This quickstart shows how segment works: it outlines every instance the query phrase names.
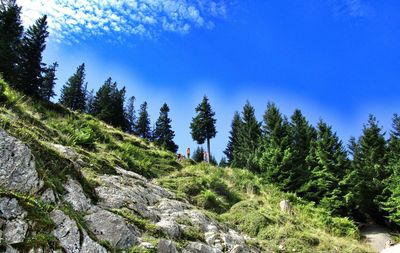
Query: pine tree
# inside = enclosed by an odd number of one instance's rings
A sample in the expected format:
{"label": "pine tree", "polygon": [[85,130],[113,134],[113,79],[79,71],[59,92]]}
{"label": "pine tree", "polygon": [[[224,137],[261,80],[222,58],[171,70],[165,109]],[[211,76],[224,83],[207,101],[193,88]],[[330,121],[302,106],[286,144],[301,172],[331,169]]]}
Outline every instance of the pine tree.
{"label": "pine tree", "polygon": [[34,25],[29,28],[26,32],[22,40],[22,46],[20,52],[20,60],[18,70],[19,74],[18,81],[14,86],[26,94],[30,95],[39,96],[40,91],[40,87],[42,83],[42,73],[44,69],[42,61],[42,54],[46,46],[45,42],[49,34],[47,30],[47,16],[45,15],[37,20]]}
{"label": "pine tree", "polygon": [[237,144],[237,133],[239,129],[241,122],[240,114],[237,112],[235,112],[231,125],[231,129],[228,143],[224,153],[226,156],[227,160],[227,164],[231,164],[233,159],[233,151],[235,147]]}
{"label": "pine tree", "polygon": [[374,217],[379,217],[379,212],[378,203],[384,199],[383,193],[384,185],[383,181],[389,176],[387,170],[386,163],[386,141],[382,132],[382,129],[379,127],[375,117],[371,115],[369,117],[368,124],[364,126],[362,135],[359,139],[355,151],[352,164],[353,174],[350,183],[352,187],[353,197],[352,201],[361,215],[368,215]]}
{"label": "pine tree", "polygon": [[136,134],[136,126],[137,122],[135,106],[135,100],[136,100],[135,96],[131,96],[128,100],[128,102],[125,111],[126,113],[126,117],[128,121],[129,127],[129,132],[132,134]]}
{"label": "pine tree", "polygon": [[75,73],[69,78],[66,84],[62,87],[59,103],[73,110],[77,110],[84,111],[86,106],[86,101],[85,86],[84,82],[85,78],[85,65],[83,62],[77,69]]}
{"label": "pine tree", "polygon": [[384,192],[388,195],[388,198],[383,200],[380,204],[380,207],[384,210],[388,212],[387,217],[398,225],[400,225],[400,115],[395,114],[393,118],[392,129],[390,133],[390,136],[387,154],[388,163],[387,168],[388,173],[390,173],[390,177],[385,182],[385,188]]}
{"label": "pine tree", "polygon": [[192,156],[192,160],[193,160],[198,163],[200,163],[204,161],[204,154],[205,150],[200,146],[201,147],[197,147],[195,151],[193,152]]}
{"label": "pine tree", "polygon": [[93,102],[92,114],[101,120],[115,127],[119,127],[124,130],[126,130],[128,126],[127,121],[125,117],[124,105],[125,97],[125,86],[121,89],[117,89],[117,83],[112,81],[110,76],[105,82],[99,89],[96,93]]}
{"label": "pine tree", "polygon": [[242,115],[242,121],[239,128],[237,136],[237,141],[238,145],[234,148],[233,153],[233,157],[232,166],[237,167],[246,168],[253,171],[258,171],[258,167],[256,159],[256,151],[259,145],[261,136],[261,131],[260,124],[257,120],[255,116],[255,111],[251,104],[247,101],[243,108]]}
{"label": "pine tree", "polygon": [[299,192],[303,197],[317,203],[336,214],[346,214],[343,187],[339,184],[343,179],[345,174],[349,167],[349,161],[347,157],[347,153],[342,143],[337,136],[325,122],[320,121],[317,126],[317,135],[316,139],[312,141],[310,152],[307,158],[307,161],[309,165],[310,176]]}
{"label": "pine tree", "polygon": [[89,114],[94,114],[94,89],[92,89],[89,91],[87,91],[87,88],[85,88],[86,92],[86,97],[85,112]]}
{"label": "pine tree", "polygon": [[293,171],[293,177],[296,178],[291,187],[292,190],[295,191],[301,187],[307,179],[309,175],[307,160],[306,159],[310,151],[312,141],[315,139],[316,135],[315,130],[309,123],[303,115],[299,109],[296,109],[291,117],[290,127],[291,143]]}
{"label": "pine tree", "polygon": [[268,103],[264,116],[264,120],[262,144],[258,151],[259,162],[260,170],[268,181],[274,183],[284,190],[293,190],[292,186],[297,179],[297,176],[292,169],[292,154],[290,144],[290,133],[289,124],[286,118],[283,117],[274,103]]}
{"label": "pine tree", "polygon": [[199,144],[203,144],[207,140],[207,151],[210,158],[211,156],[210,143],[210,139],[214,138],[217,132],[215,127],[216,121],[215,117],[215,112],[213,112],[210,104],[209,103],[208,98],[204,95],[202,102],[195,108],[197,115],[192,120],[190,125],[192,138]]}
{"label": "pine tree", "polygon": [[17,73],[17,65],[19,61],[19,51],[21,44],[21,39],[23,32],[22,22],[20,18],[21,8],[17,5],[15,0],[2,0],[0,3],[0,72],[5,80],[14,85],[15,85],[16,81]]}
{"label": "pine tree", "polygon": [[218,167],[228,167],[229,165],[227,161],[226,157],[222,157],[218,165]]}
{"label": "pine tree", "polygon": [[154,140],[156,144],[167,149],[168,150],[174,153],[178,150],[178,146],[174,143],[173,139],[175,135],[174,131],[171,128],[171,120],[168,115],[168,114],[170,110],[167,104],[165,102],[162,107],[160,109],[160,114],[158,119],[156,123],[156,126],[154,132]]}
{"label": "pine tree", "polygon": [[150,126],[150,122],[149,115],[147,111],[147,102],[145,102],[140,106],[139,117],[137,123],[137,127],[136,132],[137,130],[137,135],[145,139],[149,140],[152,138]]}
{"label": "pine tree", "polygon": [[48,101],[51,101],[49,100],[57,94],[54,93],[55,81],[57,80],[56,75],[56,68],[58,67],[58,63],[56,62],[44,69],[44,75],[41,86],[39,91],[40,97]]}

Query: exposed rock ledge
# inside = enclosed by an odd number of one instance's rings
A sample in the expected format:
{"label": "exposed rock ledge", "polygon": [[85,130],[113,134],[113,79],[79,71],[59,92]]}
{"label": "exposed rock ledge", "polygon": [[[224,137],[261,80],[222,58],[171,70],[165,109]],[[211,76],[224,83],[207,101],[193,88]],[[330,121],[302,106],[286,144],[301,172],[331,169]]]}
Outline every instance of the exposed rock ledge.
{"label": "exposed rock ledge", "polygon": [[[21,142],[0,129],[0,188],[24,194],[36,194],[43,192],[42,196],[34,196],[55,205],[54,210],[49,214],[55,225],[53,233],[66,253],[97,252],[102,253],[107,251],[99,242],[105,242],[114,249],[127,249],[133,246],[139,246],[145,248],[154,248],[161,253],[178,253],[177,244],[173,241],[183,239],[187,231],[196,231],[200,238],[192,238],[180,252],[185,253],[211,253],[228,252],[232,253],[249,252],[260,252],[256,249],[247,246],[245,236],[208,217],[191,205],[174,199],[174,194],[163,188],[150,182],[140,175],[120,168],[116,168],[117,175],[102,175],[97,178],[99,185],[95,190],[99,200],[95,206],[85,194],[81,185],[75,180],[70,178],[64,183],[65,194],[56,198],[54,192],[50,189],[43,189],[43,181],[39,179],[34,159],[29,148]],[[0,236],[6,243],[6,252],[19,252],[12,246],[24,241],[28,234],[32,232],[32,225],[27,218],[27,212],[18,203],[17,199],[4,197],[0,199]],[[133,215],[138,216],[157,226],[163,233],[165,238],[158,241],[156,246],[146,240],[145,231],[138,228],[127,219],[119,214],[118,210],[123,210]],[[74,219],[66,214],[57,204],[69,203],[74,210],[82,215],[85,222],[85,227],[79,227]],[[53,145],[59,152],[68,157],[75,156],[74,149],[58,145]],[[43,249],[32,249],[31,252],[44,252]]]}

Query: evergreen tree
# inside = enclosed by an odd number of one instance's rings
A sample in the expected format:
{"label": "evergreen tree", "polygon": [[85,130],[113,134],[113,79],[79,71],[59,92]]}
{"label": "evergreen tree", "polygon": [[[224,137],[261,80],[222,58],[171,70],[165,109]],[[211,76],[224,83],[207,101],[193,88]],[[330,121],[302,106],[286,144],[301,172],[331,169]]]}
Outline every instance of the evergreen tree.
{"label": "evergreen tree", "polygon": [[254,171],[258,171],[258,167],[256,159],[256,151],[260,142],[261,134],[261,129],[260,124],[257,120],[255,116],[255,111],[251,104],[247,101],[243,108],[242,115],[242,121],[239,127],[237,137],[237,146],[233,150],[233,157],[232,166],[236,167],[245,168]]}
{"label": "evergreen tree", "polygon": [[117,83],[112,81],[110,76],[105,82],[99,89],[96,94],[93,101],[93,115],[105,122],[115,127],[119,127],[124,130],[126,130],[128,126],[127,121],[125,117],[124,105],[125,97],[125,86],[121,89],[117,89]]}
{"label": "evergreen tree", "polygon": [[310,152],[307,159],[309,166],[310,175],[307,181],[302,187],[299,193],[307,199],[318,203],[335,214],[339,214],[343,215],[346,214],[343,187],[340,183],[343,179],[345,174],[349,167],[349,161],[347,157],[347,153],[342,143],[337,136],[325,122],[320,121],[317,126],[317,135],[316,139],[312,141]]}
{"label": "evergreen tree", "polygon": [[94,114],[94,90],[87,91],[87,88],[85,88],[86,92],[86,97],[85,112],[89,114]]}
{"label": "evergreen tree", "polygon": [[154,132],[154,140],[156,144],[167,149],[168,150],[174,153],[177,151],[178,147],[174,142],[173,139],[175,135],[174,131],[171,128],[171,120],[168,115],[168,114],[170,110],[167,104],[165,102],[162,107],[160,109],[160,114],[158,119],[156,123],[156,126]]}
{"label": "evergreen tree", "polygon": [[137,127],[136,132],[137,130],[137,135],[145,139],[149,140],[152,138],[150,126],[150,122],[149,115],[147,111],[147,102],[145,102],[140,106],[139,117],[137,123]]}
{"label": "evergreen tree", "polygon": [[216,121],[215,117],[215,112],[213,112],[210,104],[209,103],[208,98],[204,95],[202,102],[195,108],[197,115],[192,119],[191,126],[190,124],[192,138],[199,144],[203,144],[207,140],[207,149],[209,157],[211,157],[210,144],[210,139],[214,138],[217,132],[215,127]]}
{"label": "evergreen tree", "polygon": [[66,84],[62,87],[59,103],[73,110],[77,110],[84,111],[86,106],[86,98],[84,82],[85,78],[85,65],[83,62],[77,69],[75,73],[69,78]]}
{"label": "evergreen tree", "polygon": [[204,154],[205,150],[200,146],[201,147],[197,147],[195,151],[193,152],[192,156],[192,160],[193,160],[198,163],[200,163],[204,161]]}
{"label": "evergreen tree", "polygon": [[395,114],[393,118],[392,128],[390,136],[387,155],[388,161],[387,170],[390,175],[389,179],[385,183],[386,190],[383,192],[388,194],[388,199],[383,200],[381,204],[382,209],[388,212],[388,216],[387,217],[398,225],[400,225],[400,119],[399,115]]}
{"label": "evergreen tree", "polygon": [[55,81],[57,80],[56,75],[56,68],[58,67],[58,63],[56,62],[44,69],[44,75],[41,86],[39,91],[40,97],[48,101],[51,101],[49,100],[57,94],[54,93]]}
{"label": "evergreen tree", "polygon": [[388,173],[386,165],[386,142],[383,134],[374,116],[370,115],[369,117],[368,124],[364,126],[362,135],[359,139],[353,157],[352,167],[353,171],[350,183],[352,188],[353,198],[352,202],[353,202],[357,210],[361,215],[366,216],[379,217],[379,212],[378,203],[384,199],[383,193],[384,185],[383,181],[388,178]]}
{"label": "evergreen tree", "polygon": [[264,116],[264,120],[262,144],[258,151],[259,163],[261,171],[268,181],[277,184],[280,188],[288,191],[293,190],[292,185],[298,180],[297,176],[292,169],[292,153],[290,145],[290,132],[288,120],[282,116],[275,104],[271,103],[268,103]]}
{"label": "evergreen tree", "polygon": [[312,141],[315,139],[316,135],[315,130],[309,123],[303,115],[299,109],[296,109],[291,117],[290,130],[291,139],[292,161],[293,178],[297,178],[296,179],[291,186],[291,190],[295,191],[301,187],[307,179],[309,175],[307,160],[306,159],[310,151]]}
{"label": "evergreen tree", "polygon": [[228,167],[229,165],[227,161],[226,157],[222,157],[218,165],[220,167]]}
{"label": "evergreen tree", "polygon": [[237,135],[241,122],[240,114],[237,112],[235,112],[231,125],[231,129],[228,143],[224,153],[226,156],[228,165],[229,164],[231,164],[233,159],[233,151],[234,149],[237,144]]}
{"label": "evergreen tree", "polygon": [[0,3],[0,72],[5,80],[14,85],[16,82],[16,78],[17,74],[16,70],[19,59],[19,53],[18,51],[21,45],[21,39],[23,32],[22,22],[20,18],[21,8],[16,4],[16,0],[2,0]]}
{"label": "evergreen tree", "polygon": [[42,54],[46,46],[45,41],[49,34],[47,30],[47,16],[45,15],[37,20],[34,25],[29,28],[26,32],[22,40],[22,46],[20,52],[20,60],[18,69],[19,75],[18,81],[14,86],[26,94],[31,95],[39,96],[41,84],[42,84],[42,73],[44,69],[42,61]]}
{"label": "evergreen tree", "polygon": [[135,96],[133,96],[128,99],[128,101],[127,106],[125,110],[126,112],[126,117],[128,121],[129,127],[129,132],[133,134],[136,134],[136,126],[137,120],[136,115],[135,104],[135,100],[136,100]]}

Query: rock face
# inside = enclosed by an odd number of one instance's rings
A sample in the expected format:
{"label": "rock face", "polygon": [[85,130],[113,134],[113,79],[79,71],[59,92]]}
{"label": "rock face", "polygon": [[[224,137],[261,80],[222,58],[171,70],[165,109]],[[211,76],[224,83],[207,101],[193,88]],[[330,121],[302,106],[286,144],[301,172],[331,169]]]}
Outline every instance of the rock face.
{"label": "rock face", "polygon": [[0,187],[6,189],[28,194],[33,194],[39,191],[43,184],[43,182],[39,179],[37,171],[35,169],[35,163],[33,157],[29,148],[24,144],[1,129],[0,130]]}
{"label": "rock face", "polygon": [[105,240],[110,242],[111,246],[117,248],[122,249],[130,247],[134,245],[138,242],[137,236],[139,235],[139,230],[131,224],[127,224],[123,218],[117,215],[105,210],[100,209],[93,213],[86,216],[84,218],[88,227],[96,236],[100,240]]}
{"label": "rock face", "polygon": [[64,200],[71,204],[72,208],[77,211],[84,212],[88,210],[91,206],[90,200],[86,197],[83,190],[81,185],[76,181],[72,179],[68,179],[67,183],[64,185],[64,189],[68,192],[67,193],[64,197]]}
{"label": "rock face", "polygon": [[[190,204],[176,200],[174,194],[137,174],[117,167],[115,175],[96,175],[95,181],[97,185],[95,189],[98,199],[97,203],[86,196],[82,186],[73,177],[68,177],[63,182],[63,191],[48,188],[42,189],[43,183],[39,178],[35,166],[35,161],[29,148],[21,142],[0,129],[0,188],[11,191],[11,195],[16,197],[0,197],[0,239],[4,244],[5,252],[18,252],[17,245],[24,242],[28,236],[35,236],[35,222],[28,221],[28,206],[18,201],[34,201],[41,200],[51,207],[48,215],[54,223],[52,234],[58,241],[58,245],[62,246],[62,252],[70,253],[107,253],[107,249],[100,245],[99,241],[106,242],[114,250],[129,250],[133,246],[144,249],[156,249],[160,253],[177,253],[178,251],[173,240],[186,240],[190,237],[191,239],[181,253],[218,253],[223,252],[236,253],[247,252],[259,252],[247,246],[245,237],[210,218]],[[63,156],[71,160],[78,171],[83,162],[74,149],[55,144],[50,144],[53,148],[58,150]],[[148,240],[147,225],[159,230],[170,238],[170,240],[161,239],[156,246],[153,240]],[[39,247],[30,249],[29,252],[61,252]],[[29,195],[26,199],[19,195]],[[67,212],[68,205],[73,208]],[[141,230],[132,223],[138,224]],[[83,217],[83,222],[77,217]]]}
{"label": "rock face", "polygon": [[59,240],[60,244],[67,253],[80,253],[80,233],[78,228],[74,220],[73,220],[68,216],[60,210],[55,210],[50,213],[51,218],[56,225],[56,229],[54,230],[53,235]]}

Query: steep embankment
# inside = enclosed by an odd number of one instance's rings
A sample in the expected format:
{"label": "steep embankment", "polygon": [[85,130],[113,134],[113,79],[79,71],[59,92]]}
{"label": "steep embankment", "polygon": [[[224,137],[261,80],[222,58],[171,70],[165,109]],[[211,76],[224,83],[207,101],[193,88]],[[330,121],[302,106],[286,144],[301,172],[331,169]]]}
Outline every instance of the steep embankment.
{"label": "steep embankment", "polygon": [[[326,213],[272,188],[260,185],[259,179],[250,173],[240,170],[223,170],[203,165],[184,168],[176,162],[174,154],[161,150],[149,143],[110,127],[90,116],[72,112],[54,104],[33,100],[7,88],[0,105],[0,220],[1,252],[112,252],[124,250],[131,252],[251,252],[310,252],[325,250],[332,252],[368,252],[368,248],[357,242],[357,231],[352,223],[344,219],[332,218]],[[284,214],[279,211],[278,202],[284,198],[290,198],[294,203],[294,214]],[[156,178],[164,188],[156,184],[152,178]]]}

